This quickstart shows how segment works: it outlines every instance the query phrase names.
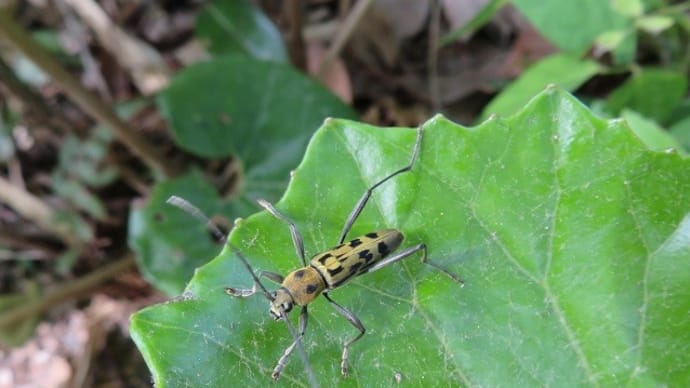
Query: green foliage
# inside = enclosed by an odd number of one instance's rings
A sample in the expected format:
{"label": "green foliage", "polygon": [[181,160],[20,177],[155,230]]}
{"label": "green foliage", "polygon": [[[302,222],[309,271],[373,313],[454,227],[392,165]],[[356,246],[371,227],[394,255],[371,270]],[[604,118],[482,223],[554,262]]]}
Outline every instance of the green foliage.
{"label": "green foliage", "polygon": [[[325,386],[394,385],[396,373],[406,386],[505,385],[661,385],[682,386],[690,383],[690,288],[690,170],[688,160],[676,154],[647,149],[621,120],[605,121],[597,118],[569,94],[550,88],[509,119],[492,119],[475,128],[463,128],[438,116],[426,123],[421,155],[413,171],[383,185],[355,224],[352,236],[385,227],[398,227],[406,236],[406,246],[425,240],[430,249],[430,257],[465,277],[464,289],[413,258],[357,279],[330,295],[355,312],[367,328],[367,335],[351,349],[352,375],[344,380],[338,375],[341,344],[356,331],[321,298],[309,306],[311,315],[304,346],[319,381]],[[251,279],[231,250],[226,249],[214,260],[198,270],[181,299],[144,309],[132,317],[131,333],[149,365],[157,387],[189,386],[268,385],[274,363],[291,340],[284,324],[272,321],[267,312],[267,301],[258,295],[245,299],[230,298],[222,291],[225,286],[250,287]],[[294,219],[304,236],[309,255],[333,246],[348,212],[366,187],[407,162],[416,135],[412,129],[380,129],[351,121],[329,120],[315,135],[278,208]],[[263,211],[238,223],[229,238],[257,269],[286,272],[298,266],[286,225]],[[307,384],[299,357],[292,357],[279,386],[303,386]]]}
{"label": "green foliage", "polygon": [[[188,227],[196,222],[178,209],[164,203],[171,194],[181,196],[205,207],[213,203],[227,211],[222,214],[232,217],[251,213],[257,207],[252,203],[256,198],[277,199],[287,184],[290,170],[296,166],[314,129],[328,116],[353,117],[352,111],[320,85],[283,64],[233,56],[195,65],[178,75],[170,87],[159,96],[160,109],[170,122],[177,143],[182,147],[200,156],[215,157],[232,155],[241,169],[235,198],[222,206],[213,188],[198,174],[157,185],[147,207],[130,215],[129,244],[138,254],[142,271],[155,286],[170,295],[178,295],[188,281],[194,269],[204,263],[218,251],[208,242],[208,232],[202,227]],[[160,219],[176,221],[172,223],[161,223]],[[300,93],[300,99],[293,98],[296,91]]]}
{"label": "green foliage", "polygon": [[677,122],[671,127],[669,131],[672,136],[685,147],[685,150],[690,150],[690,115],[684,119]]}
{"label": "green foliage", "polygon": [[686,95],[688,86],[687,79],[683,74],[671,70],[647,68],[642,68],[631,76],[624,84],[609,95],[607,102],[607,110],[614,115],[619,115],[623,108],[630,108],[658,122],[663,123],[667,120]]}
{"label": "green foliage", "polygon": [[206,157],[239,156],[243,162],[248,175],[269,173],[274,176],[286,177],[285,172],[295,166],[314,128],[328,116],[353,117],[353,111],[318,83],[285,64],[257,61],[253,59],[239,56],[230,56],[191,66],[177,76],[171,85],[159,96],[159,107],[170,122],[176,142],[183,148],[197,155]]}
{"label": "green foliage", "polygon": [[216,0],[206,6],[197,19],[196,34],[203,39],[207,39],[210,44],[209,50],[215,55],[226,54],[240,54],[261,60],[268,60],[280,62],[287,62],[287,55],[280,33],[267,17],[247,0],[236,0],[230,1]]}
{"label": "green foliage", "polygon": [[171,195],[182,196],[210,215],[223,214],[233,214],[238,210],[229,205],[221,202],[214,188],[197,171],[192,171],[184,176],[157,185],[151,194],[149,205],[142,208],[133,209],[130,214],[129,227],[129,245],[138,253],[137,258],[139,267],[144,277],[162,291],[169,295],[179,295],[197,267],[203,265],[221,249],[213,240],[206,225],[193,218],[188,214],[165,203]]}
{"label": "green foliage", "polygon": [[673,148],[683,153],[683,149],[680,143],[668,132],[664,130],[655,122],[646,118],[633,110],[625,109],[622,113],[622,117],[641,140],[651,149],[661,151],[668,150]]}
{"label": "green foliage", "polygon": [[12,130],[15,123],[15,118],[11,111],[5,107],[0,106],[0,162],[5,163],[15,157],[16,149],[12,140]]}
{"label": "green foliage", "polygon": [[[543,1],[529,0],[514,0],[513,3],[544,36],[562,51],[574,55],[580,55],[595,46],[599,51],[611,52],[615,63],[621,65],[628,65],[635,61],[638,42],[648,36],[658,36],[670,30],[677,23],[681,25],[687,22],[687,16],[683,16],[683,10],[660,2],[635,0],[583,0],[568,2],[552,0]],[[667,43],[682,41],[678,34],[669,34]],[[679,49],[671,55],[677,58],[685,55]],[[686,36],[690,31],[684,31]]]}
{"label": "green foliage", "polygon": [[513,3],[522,14],[550,41],[562,51],[576,55],[580,55],[590,48],[595,38],[606,31],[618,29],[625,26],[627,22],[626,18],[613,8],[610,1],[594,0],[562,1],[554,0],[513,0]]}
{"label": "green foliage", "polygon": [[207,6],[198,21],[197,32],[211,41],[211,51],[216,54],[234,53],[188,67],[177,75],[169,87],[160,94],[157,101],[161,112],[169,121],[175,141],[181,148],[204,158],[231,157],[239,169],[233,197],[224,203],[200,174],[196,173],[156,186],[148,204],[130,214],[129,245],[137,253],[141,270],[152,284],[169,295],[179,295],[196,267],[208,261],[219,249],[211,244],[204,226],[191,227],[196,221],[177,209],[166,204],[165,200],[172,195],[182,196],[205,209],[224,209],[223,214],[231,218],[252,213],[257,206],[253,203],[258,197],[276,201],[287,185],[290,171],[297,165],[314,130],[328,117],[354,118],[354,112],[320,84],[285,64],[285,53],[280,34],[262,13],[245,1],[217,2]]}
{"label": "green foliage", "polygon": [[87,139],[81,140],[73,135],[68,135],[64,138],[60,150],[58,167],[52,172],[52,182],[55,192],[76,207],[85,211],[98,220],[105,218],[105,210],[101,202],[89,189],[102,187],[111,183],[117,178],[116,168],[107,164],[107,154],[111,139],[109,132],[103,128],[95,128]]}
{"label": "green foliage", "polygon": [[[0,346],[8,348],[21,345],[33,336],[36,327],[40,320],[39,314],[34,314],[12,325],[0,326]],[[35,282],[29,281],[24,282],[24,292],[20,293],[6,294],[0,295],[0,311],[10,311],[14,308],[34,303],[41,299],[42,296],[38,285]]]}
{"label": "green foliage", "polygon": [[[514,4],[546,38],[555,44],[562,52],[542,59],[530,67],[519,77],[500,91],[484,109],[480,118],[484,119],[493,113],[510,114],[546,84],[555,84],[572,92],[595,77],[630,71],[631,75],[620,87],[615,89],[601,105],[605,114],[615,117],[626,113],[644,133],[639,133],[644,140],[663,139],[657,146],[684,143],[680,129],[672,132],[677,139],[670,139],[665,131],[686,119],[690,113],[682,107],[687,104],[688,84],[686,74],[690,66],[687,54],[687,43],[690,39],[690,18],[687,14],[688,4],[671,5],[661,1],[623,0],[598,1],[588,0],[574,2],[515,0]],[[640,66],[636,64],[638,46],[644,49],[638,56],[662,58],[663,67]],[[598,63],[580,58],[587,49],[597,56],[609,53],[614,64],[604,65],[607,60]],[[581,98],[587,100],[593,97],[580,93]]]}
{"label": "green foliage", "polygon": [[540,91],[549,84],[554,84],[566,90],[571,91],[576,89],[602,69],[595,61],[582,60],[566,54],[555,54],[542,59],[528,69],[514,82],[509,85],[483,109],[482,118],[486,119],[490,114],[509,115],[515,112]]}

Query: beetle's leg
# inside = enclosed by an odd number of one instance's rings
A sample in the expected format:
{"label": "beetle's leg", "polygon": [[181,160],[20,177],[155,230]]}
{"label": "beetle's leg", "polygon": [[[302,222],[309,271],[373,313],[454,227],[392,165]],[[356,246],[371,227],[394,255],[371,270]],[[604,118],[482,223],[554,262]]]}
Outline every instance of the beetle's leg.
{"label": "beetle's leg", "polygon": [[411,170],[417,159],[421,146],[423,130],[421,125],[417,130],[417,137],[412,156],[409,164],[385,177],[377,182],[365,191],[348,217],[341,233],[338,244],[342,244],[345,240],[353,224],[362,211],[371,196],[372,192],[378,187],[390,179],[400,174]]}
{"label": "beetle's leg", "polygon": [[272,373],[273,379],[277,380],[285,367],[288,359],[292,352],[294,351],[295,347],[299,345],[305,333],[307,327],[308,319],[307,307],[306,305],[302,307],[299,317],[299,332],[290,346],[285,350],[283,354],[278,361]]}
{"label": "beetle's leg", "polygon": [[[228,295],[236,297],[247,297],[252,295],[256,293],[257,289],[257,283],[255,282],[251,289],[242,289],[231,287],[225,287],[225,291]],[[268,271],[260,271],[258,277],[260,278],[264,277],[270,280],[279,284],[283,283],[283,276],[277,273],[272,272]]]}
{"label": "beetle's leg", "polygon": [[349,354],[349,347],[358,340],[365,334],[366,330],[362,323],[356,315],[330,298],[329,293],[323,293],[324,297],[332,304],[336,311],[346,318],[359,332],[358,335],[344,344],[341,360],[341,373],[343,376],[347,376],[349,368],[349,364],[348,360]]}
{"label": "beetle's leg", "polygon": [[[288,358],[293,351],[295,347],[299,348],[299,352],[305,365],[305,369],[309,382],[312,387],[318,387],[318,383],[309,364],[306,353],[302,347],[301,340],[306,330],[307,326],[308,315],[306,306],[302,307],[299,319],[299,333],[296,333],[294,328],[288,318],[286,312],[281,305],[280,310],[280,317],[285,323],[294,341],[285,351],[279,360],[272,374],[273,378],[277,380],[285,366]],[[279,274],[267,271],[260,271],[257,277],[246,260],[237,249],[231,246],[235,252],[247,268],[254,280],[254,284],[252,289],[246,290],[227,287],[225,289],[226,293],[232,296],[236,296],[245,297],[253,294],[257,291],[257,285],[268,299],[273,301],[275,296],[267,291],[260,281],[260,277],[265,277],[277,283],[283,283],[283,276]]]}
{"label": "beetle's leg", "polygon": [[297,255],[300,259],[303,266],[307,266],[305,255],[305,251],[304,246],[303,239],[295,223],[289,218],[283,214],[278,211],[271,203],[267,201],[262,199],[258,199],[257,201],[259,205],[269,212],[272,215],[276,218],[288,224],[293,242]]}
{"label": "beetle's leg", "polygon": [[426,244],[422,243],[406,249],[392,256],[386,258],[380,261],[368,269],[365,273],[373,272],[386,266],[401,260],[419,251],[422,251],[422,255],[421,262],[431,266],[445,274],[458,283],[463,284],[463,280],[456,274],[450,271],[444,267],[428,259],[427,254],[427,249]]}

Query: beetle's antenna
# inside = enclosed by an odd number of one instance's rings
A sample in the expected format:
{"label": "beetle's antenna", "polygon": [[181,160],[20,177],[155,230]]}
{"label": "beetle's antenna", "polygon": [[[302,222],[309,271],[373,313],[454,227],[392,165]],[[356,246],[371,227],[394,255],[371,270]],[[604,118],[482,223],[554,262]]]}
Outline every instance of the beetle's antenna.
{"label": "beetle's antenna", "polygon": [[296,345],[303,362],[309,382],[311,387],[318,388],[319,386],[312,368],[305,350],[304,349],[301,341],[302,337],[298,335],[294,327],[290,322],[285,311],[281,305],[280,312],[284,322],[285,322],[292,337],[296,341]]}
{"label": "beetle's antenna", "polygon": [[165,202],[176,207],[186,212],[196,218],[205,223],[207,228],[212,232],[214,237],[220,241],[225,242],[227,238],[215,222],[214,222],[202,211],[196,206],[191,203],[184,198],[172,195]]}
{"label": "beetle's antenna", "polygon": [[255,284],[258,284],[264,294],[268,300],[273,301],[275,298],[267,289],[261,282],[259,278],[255,273],[253,269],[246,259],[241,253],[238,248],[233,245],[229,243],[227,245],[232,249],[235,254],[242,262],[254,280]]}

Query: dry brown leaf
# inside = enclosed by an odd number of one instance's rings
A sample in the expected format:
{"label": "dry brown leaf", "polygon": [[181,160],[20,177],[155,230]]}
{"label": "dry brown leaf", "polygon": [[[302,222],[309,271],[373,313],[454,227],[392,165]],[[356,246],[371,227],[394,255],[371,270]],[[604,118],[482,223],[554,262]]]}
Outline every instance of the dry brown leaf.
{"label": "dry brown leaf", "polygon": [[491,0],[441,0],[443,12],[451,30],[454,30],[464,26],[478,14]]}
{"label": "dry brown leaf", "polygon": [[[352,102],[352,89],[349,74],[346,67],[340,58],[336,58],[330,64],[326,73],[321,76],[320,80],[330,90],[348,104]],[[319,70],[326,53],[326,49],[318,42],[312,41],[307,43],[307,66],[310,74],[316,76]]]}
{"label": "dry brown leaf", "polygon": [[418,34],[426,25],[430,8],[431,0],[376,0],[372,6],[371,12],[377,13],[384,22],[388,25],[391,32],[398,41]]}

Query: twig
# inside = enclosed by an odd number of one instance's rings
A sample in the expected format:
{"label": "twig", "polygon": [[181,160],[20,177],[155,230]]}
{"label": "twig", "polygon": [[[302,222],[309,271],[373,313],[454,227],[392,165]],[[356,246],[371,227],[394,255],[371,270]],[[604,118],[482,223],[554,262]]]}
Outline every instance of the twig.
{"label": "twig", "polygon": [[132,77],[133,83],[145,94],[150,94],[156,92],[166,86],[169,82],[169,71],[164,61],[158,52],[148,44],[118,27],[95,0],[61,0],[78,14],[84,24],[90,27],[95,34],[98,41],[102,46],[117,58],[119,63],[128,70]]}
{"label": "twig", "polygon": [[290,30],[287,39],[291,59],[294,66],[306,73],[308,71],[305,46],[303,34],[303,17],[302,10],[303,2],[300,0],[290,0],[285,2],[285,11],[290,24]]}
{"label": "twig", "polygon": [[0,84],[4,85],[8,92],[15,96],[22,104],[22,110],[26,112],[23,116],[32,120],[43,120],[41,124],[58,131],[65,133],[71,132],[74,127],[62,115],[56,114],[55,110],[49,107],[41,96],[19,79],[9,65],[0,57]]}
{"label": "twig", "polygon": [[427,60],[428,68],[429,90],[432,112],[439,113],[441,106],[440,87],[438,73],[438,64],[441,12],[441,8],[438,0],[432,0],[430,5],[431,11],[431,19],[429,29],[428,56]]}
{"label": "twig", "polygon": [[157,178],[164,178],[174,175],[172,170],[165,162],[157,149],[120,119],[108,105],[85,88],[52,57],[45,51],[8,15],[6,10],[1,10],[0,15],[0,35],[4,36],[7,40],[26,56],[64,90],[67,95],[72,98],[79,107],[110,129],[120,141],[124,143],[134,153],[142,159],[154,172]]}
{"label": "twig", "polygon": [[120,259],[76,280],[65,283],[57,289],[44,295],[41,299],[18,307],[7,311],[0,316],[0,328],[6,326],[15,324],[23,320],[46,311],[54,306],[65,302],[74,298],[81,298],[88,295],[89,291],[99,286],[106,281],[114,277],[123,271],[133,267],[135,263],[133,254],[130,252]]}
{"label": "twig", "polygon": [[319,69],[318,78],[320,79],[325,75],[333,60],[339,55],[347,41],[354,31],[368,9],[373,2],[373,0],[359,0],[353,7],[351,11],[345,19],[339,29],[324,58]]}
{"label": "twig", "polygon": [[39,198],[29,192],[14,185],[0,175],[0,200],[5,203],[23,217],[33,222],[42,228],[55,234],[69,246],[73,246],[78,242],[68,225],[64,223],[55,223],[55,213],[51,207]]}

